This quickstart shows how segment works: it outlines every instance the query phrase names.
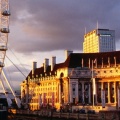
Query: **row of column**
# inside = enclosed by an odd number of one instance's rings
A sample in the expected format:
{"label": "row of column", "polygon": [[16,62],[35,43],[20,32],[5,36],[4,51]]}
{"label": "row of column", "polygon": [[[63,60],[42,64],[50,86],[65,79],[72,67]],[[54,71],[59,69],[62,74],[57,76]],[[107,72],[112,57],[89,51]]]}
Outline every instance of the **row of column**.
{"label": "row of column", "polygon": [[[111,103],[111,97],[114,96],[114,103],[118,102],[117,101],[116,95],[117,93],[116,94],[117,90],[117,87],[116,82],[101,82],[101,90],[104,89],[105,91],[106,93],[107,91],[108,103]],[[112,91],[113,89],[113,94],[115,95],[112,95]],[[114,86],[111,85],[112,83],[113,85]],[[119,85],[119,84],[118,83],[118,85]],[[108,86],[105,86],[106,85]]]}
{"label": "row of column", "polygon": [[[113,96],[114,98],[114,103],[118,102],[117,101],[116,95],[117,87],[116,82],[95,82],[96,90],[95,96],[94,98],[94,102],[97,103],[99,102],[98,99],[97,95],[98,96],[100,97],[101,100],[101,93],[100,96],[99,96],[98,92],[101,92],[102,89],[104,89],[107,95],[106,95],[108,99],[109,100],[105,102],[110,103],[111,103],[111,97]],[[69,97],[68,95],[69,99],[68,97],[70,103],[73,103],[73,98],[77,99],[75,100],[78,101],[79,97],[78,82],[73,82],[75,83],[70,82],[72,83],[69,83]],[[81,82],[82,87],[81,87],[82,89],[81,90],[83,103],[85,100],[85,84],[88,83],[88,102],[91,103],[93,102],[93,89],[92,87],[93,85],[87,82]],[[73,83],[75,86],[75,95],[73,95]],[[114,91],[113,93],[114,95],[112,95],[112,91]],[[100,86],[97,85],[99,84]],[[98,86],[99,88],[97,88]],[[97,90],[99,89],[99,91]]]}
{"label": "row of column", "polygon": [[[90,64],[88,65],[90,69],[93,65],[92,65],[94,61],[95,65],[94,67],[98,68],[97,67],[98,64],[97,63],[97,58],[93,60],[89,58],[88,63]],[[111,64],[111,59],[109,56],[107,59],[108,64],[109,68],[112,63],[113,65],[114,64],[115,68],[117,64],[116,62],[117,61],[115,56],[114,58],[114,63],[112,62]],[[84,61],[87,61],[82,58],[81,64],[82,62],[82,67],[86,66],[84,65]],[[107,61],[102,58],[101,62],[102,60],[101,66],[102,64],[102,69],[104,65],[104,61]],[[113,58],[112,57],[112,59],[113,59]]]}

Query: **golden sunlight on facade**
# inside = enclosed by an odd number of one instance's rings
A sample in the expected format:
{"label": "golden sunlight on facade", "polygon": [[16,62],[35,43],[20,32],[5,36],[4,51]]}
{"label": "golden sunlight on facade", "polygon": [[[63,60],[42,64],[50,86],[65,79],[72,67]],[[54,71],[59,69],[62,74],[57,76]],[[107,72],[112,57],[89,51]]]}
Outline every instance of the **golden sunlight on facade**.
{"label": "golden sunlight on facade", "polygon": [[66,58],[65,62],[57,64],[56,61],[56,57],[52,57],[51,64],[50,66],[49,63],[49,59],[45,59],[44,65],[39,68],[37,68],[37,64],[35,61],[33,64],[33,68],[27,77],[21,84],[21,99],[23,104],[31,110],[38,110],[44,107],[49,107],[59,109],[64,106],[69,105],[76,107],[83,106],[97,106],[99,110],[100,109],[113,109],[111,110],[119,109],[120,105],[119,95],[120,79],[120,51],[107,52],[97,53],[74,53],[71,51],[66,51]]}

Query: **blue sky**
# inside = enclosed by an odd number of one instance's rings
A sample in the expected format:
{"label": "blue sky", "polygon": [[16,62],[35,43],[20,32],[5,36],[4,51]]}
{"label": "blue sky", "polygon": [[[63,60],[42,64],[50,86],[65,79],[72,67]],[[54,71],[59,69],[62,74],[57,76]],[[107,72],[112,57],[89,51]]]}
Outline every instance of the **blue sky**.
{"label": "blue sky", "polygon": [[[14,52],[15,56],[13,55],[9,49],[7,52],[7,56],[23,71],[26,76],[32,67],[32,62],[35,61],[38,63],[37,66],[40,67],[44,61],[45,58],[51,58],[51,56],[56,56],[58,62],[56,63],[63,62],[65,58],[64,51],[65,49],[72,50],[75,52],[82,52],[82,48],[83,38],[85,31],[86,27],[86,33],[96,28],[98,23],[99,28],[105,28],[115,30],[116,34],[116,47],[118,51],[120,48],[119,44],[120,42],[120,7],[119,9],[120,4],[120,0],[113,0],[115,1],[109,0],[10,0],[10,9],[11,13],[10,22],[10,31],[8,43],[8,47]],[[6,64],[5,68],[10,70],[9,75],[13,86],[19,88],[19,83],[24,80],[24,76],[18,72],[18,70],[6,59]],[[20,67],[20,63],[24,65],[25,69],[21,65]],[[17,56],[17,59],[14,57]],[[18,61],[19,58],[19,63]]]}

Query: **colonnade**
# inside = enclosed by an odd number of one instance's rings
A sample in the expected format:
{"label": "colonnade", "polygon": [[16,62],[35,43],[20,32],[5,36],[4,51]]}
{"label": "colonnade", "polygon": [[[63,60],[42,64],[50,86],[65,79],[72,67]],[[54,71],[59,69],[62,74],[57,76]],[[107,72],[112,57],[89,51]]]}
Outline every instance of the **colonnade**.
{"label": "colonnade", "polygon": [[[106,82],[101,82],[97,83],[101,86],[101,91],[102,89],[105,90],[105,96],[107,101],[105,102],[108,103],[116,103],[117,101],[117,91],[119,86],[119,82],[113,81],[110,82],[111,81]],[[97,87],[99,87],[98,84]],[[98,89],[97,89],[98,91],[100,90]]]}
{"label": "colonnade", "polygon": [[[105,95],[106,103],[110,104],[112,103],[116,104],[117,100],[117,91],[119,84],[119,82],[113,81],[102,81],[104,82],[100,81],[96,81],[95,84],[96,89],[95,94],[95,96],[93,96],[93,89],[92,85],[93,87],[92,83],[85,81],[82,81],[78,82],[72,84],[71,82],[69,85],[69,102],[72,103],[73,103],[73,99],[75,99],[76,102],[80,103],[79,99],[80,95],[82,100],[81,104],[82,103],[84,103],[86,98],[86,93],[88,96],[87,95],[88,103],[86,104],[93,104],[93,101],[94,103],[95,104],[101,103],[101,98],[102,90],[105,90]],[[75,85],[75,95],[73,95],[73,84]],[[87,86],[87,91],[85,87]],[[94,101],[93,100],[94,98]]]}

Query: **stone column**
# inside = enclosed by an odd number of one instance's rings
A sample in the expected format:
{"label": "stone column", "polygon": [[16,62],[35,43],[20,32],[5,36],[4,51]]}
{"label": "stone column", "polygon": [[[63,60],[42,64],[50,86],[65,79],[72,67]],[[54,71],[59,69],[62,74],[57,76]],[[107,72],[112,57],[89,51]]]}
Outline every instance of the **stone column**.
{"label": "stone column", "polygon": [[98,89],[97,90],[98,85],[97,87],[97,81],[95,84],[96,88],[94,89],[96,89],[95,100],[96,105],[98,103],[97,99],[97,95]]}
{"label": "stone column", "polygon": [[89,69],[91,67],[90,64],[90,57],[89,60]]}
{"label": "stone column", "polygon": [[112,102],[110,100],[110,82],[108,82],[108,103]]}
{"label": "stone column", "polygon": [[84,67],[84,61],[82,57],[82,67]]}
{"label": "stone column", "polygon": [[91,102],[91,84],[89,84],[89,105]]}
{"label": "stone column", "polygon": [[68,103],[70,103],[70,78],[68,78],[68,83],[67,81],[68,85],[67,84],[68,87]]}
{"label": "stone column", "polygon": [[[64,91],[63,89],[64,93],[64,103],[67,103],[68,99],[67,101],[68,97],[67,90],[66,88],[68,88],[68,85],[66,81],[64,79]],[[67,96],[67,97],[66,98],[66,96]]]}
{"label": "stone column", "polygon": [[[48,83],[45,84],[47,84],[46,89],[47,87],[46,94],[46,103],[48,103],[48,98],[49,100],[48,93]],[[53,87],[52,88],[53,90]]]}
{"label": "stone column", "polygon": [[[102,90],[104,90],[104,82],[101,82],[101,96],[102,94]],[[102,97],[101,99],[101,104],[102,102]]]}
{"label": "stone column", "polygon": [[84,102],[84,82],[82,82],[82,102]]}
{"label": "stone column", "polygon": [[114,103],[118,102],[117,101],[116,94],[116,82],[114,82]]}
{"label": "stone column", "polygon": [[73,101],[72,94],[73,94],[72,90],[72,86],[70,82],[69,83],[69,91],[70,99],[70,103],[74,102]]}
{"label": "stone column", "polygon": [[95,66],[97,69],[97,59],[95,59],[94,63],[95,61]]}
{"label": "stone column", "polygon": [[120,108],[120,82],[118,82],[117,87],[117,103],[118,105],[117,106],[119,110]]}
{"label": "stone column", "polygon": [[59,102],[61,105],[61,86],[59,82]]}
{"label": "stone column", "polygon": [[108,57],[108,65],[110,68],[110,57]]}
{"label": "stone column", "polygon": [[103,62],[103,57],[102,59],[102,69],[104,65]]}
{"label": "stone column", "polygon": [[[28,84],[25,85],[25,94],[26,94],[26,105],[28,105],[29,102],[29,87],[28,87]],[[28,107],[28,106],[27,106]]]}
{"label": "stone column", "polygon": [[[57,103],[59,103],[59,83],[57,83]],[[50,89],[49,92],[50,94]]]}
{"label": "stone column", "polygon": [[101,82],[101,90],[104,89],[104,84],[105,83]]}
{"label": "stone column", "polygon": [[114,57],[114,58],[115,68],[116,66],[116,57]]}
{"label": "stone column", "polygon": [[76,85],[75,93],[76,97],[76,102],[78,102],[78,82],[77,80]]}

